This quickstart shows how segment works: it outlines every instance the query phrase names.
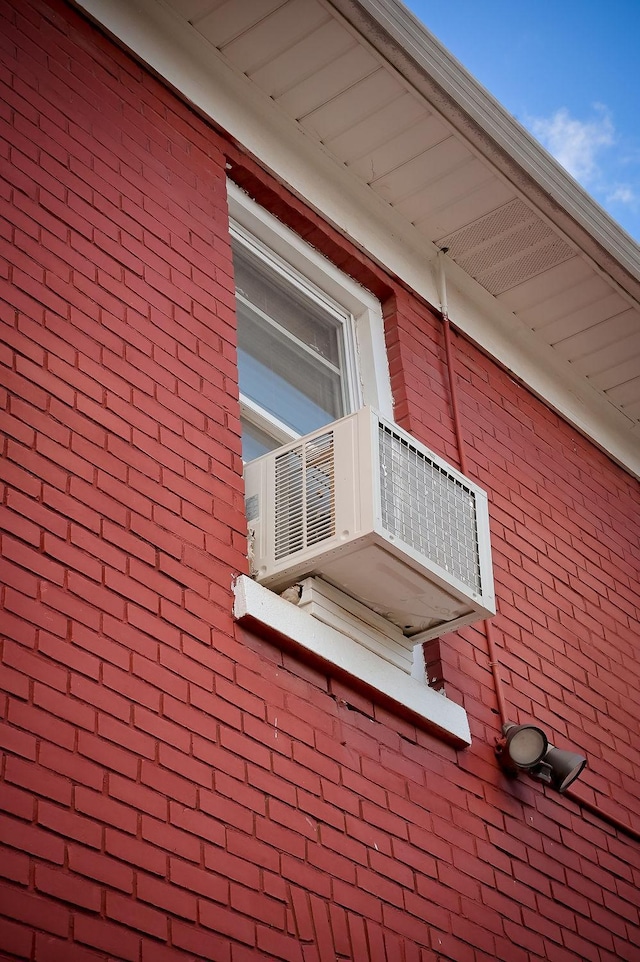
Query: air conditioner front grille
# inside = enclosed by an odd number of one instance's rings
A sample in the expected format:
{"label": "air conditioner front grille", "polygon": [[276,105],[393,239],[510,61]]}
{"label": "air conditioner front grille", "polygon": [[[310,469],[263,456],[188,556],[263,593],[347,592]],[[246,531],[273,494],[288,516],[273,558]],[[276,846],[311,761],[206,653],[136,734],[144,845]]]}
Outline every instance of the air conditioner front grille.
{"label": "air conditioner front grille", "polygon": [[455,477],[384,424],[379,423],[379,450],[382,523],[388,532],[428,558],[475,592],[481,593],[480,566],[475,494]]}
{"label": "air conditioner front grille", "polygon": [[332,537],[335,532],[335,488],[333,431],[328,431],[278,455],[275,460],[275,558],[279,560]]}

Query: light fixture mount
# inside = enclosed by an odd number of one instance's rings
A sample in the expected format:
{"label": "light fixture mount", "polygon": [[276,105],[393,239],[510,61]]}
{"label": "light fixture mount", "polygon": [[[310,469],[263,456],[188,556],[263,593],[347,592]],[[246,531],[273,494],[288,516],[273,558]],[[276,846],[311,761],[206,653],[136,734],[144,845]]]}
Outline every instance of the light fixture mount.
{"label": "light fixture mount", "polygon": [[560,750],[550,744],[544,731],[535,725],[518,725],[508,723],[503,726],[502,736],[496,739],[496,756],[503,770],[512,777],[516,777],[520,771],[525,771],[534,779],[543,782],[563,794],[579,776],[588,762],[586,757],[573,752]]}

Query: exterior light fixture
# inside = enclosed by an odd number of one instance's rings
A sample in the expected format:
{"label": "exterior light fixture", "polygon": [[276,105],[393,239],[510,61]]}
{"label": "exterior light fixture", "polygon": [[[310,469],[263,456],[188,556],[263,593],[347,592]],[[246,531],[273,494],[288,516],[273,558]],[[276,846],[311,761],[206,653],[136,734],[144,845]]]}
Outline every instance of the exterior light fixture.
{"label": "exterior light fixture", "polygon": [[581,774],[587,763],[586,757],[572,752],[561,750],[549,745],[549,749],[544,758],[536,768],[530,772],[532,777],[548,784],[560,793],[564,793],[567,789]]}
{"label": "exterior light fixture", "polygon": [[560,750],[550,745],[546,735],[538,726],[506,724],[503,728],[503,735],[496,742],[496,755],[501,766],[509,775],[516,776],[521,770],[525,771],[533,778],[549,785],[560,793],[564,793],[567,789],[580,775],[587,763],[586,757],[572,752]]}

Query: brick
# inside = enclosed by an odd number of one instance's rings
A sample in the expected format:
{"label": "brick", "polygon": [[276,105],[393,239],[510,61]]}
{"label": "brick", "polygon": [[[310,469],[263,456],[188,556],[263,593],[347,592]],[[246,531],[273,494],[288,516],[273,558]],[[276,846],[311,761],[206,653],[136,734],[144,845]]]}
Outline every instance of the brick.
{"label": "brick", "polygon": [[[151,636],[152,638],[176,649],[180,649],[181,636],[180,631],[175,627],[164,622],[160,617],[132,604],[127,604],[127,618],[130,625]],[[140,653],[144,657],[157,658],[158,646],[150,643],[149,639],[139,637],[139,633],[129,630],[130,646]],[[120,631],[127,631],[127,626],[117,626]]]}
{"label": "brick", "polygon": [[209,624],[185,610],[160,598],[160,614],[169,624],[188,634],[206,644],[209,644],[211,640],[211,628]]}
{"label": "brick", "polygon": [[35,957],[42,962],[61,962],[62,958],[66,962],[102,962],[104,956],[90,951],[86,946],[68,941],[63,941],[48,935],[35,933]]}
{"label": "brick", "polygon": [[[127,556],[121,545],[113,548],[104,538],[98,537],[79,525],[71,523],[70,530],[70,537],[71,543],[81,550],[83,558],[89,553],[95,558],[99,558],[111,567],[125,572]],[[103,527],[109,523],[103,521]]]}
{"label": "brick", "polygon": [[5,777],[8,782],[19,786],[39,796],[52,799],[65,805],[71,805],[72,789],[70,782],[62,777],[49,771],[39,765],[13,757],[7,757],[5,765]]}
{"label": "brick", "polygon": [[131,704],[127,699],[117,695],[101,684],[89,680],[78,675],[74,674],[71,679],[70,688],[70,694],[81,701],[94,706],[100,710],[119,719],[124,722],[129,722],[131,714]]}
{"label": "brick", "polygon": [[191,781],[175,775],[169,771],[147,761],[142,761],[140,778],[143,784],[154,789],[168,798],[172,798],[190,807],[195,807],[197,793],[195,787]]}
{"label": "brick", "polygon": [[102,681],[105,686],[115,692],[119,693],[126,698],[133,704],[140,704],[155,712],[159,712],[161,700],[159,691],[130,673],[121,670],[110,665],[104,665],[102,673]]}
{"label": "brick", "polygon": [[151,873],[161,876],[165,875],[167,862],[165,853],[160,851],[151,844],[130,837],[114,829],[106,828],[105,833],[105,852],[131,865],[140,867]]}
{"label": "brick", "polygon": [[[191,953],[199,960],[204,959],[213,962],[231,962],[231,949],[228,939],[208,931],[203,931],[185,923],[173,922],[172,927],[172,936],[174,945]],[[153,955],[149,961],[153,961]]]}
{"label": "brick", "polygon": [[[41,589],[41,598],[44,604],[63,615],[79,621],[90,629],[98,630],[100,626],[100,614],[98,609],[86,604],[69,592],[43,582]],[[50,630],[54,630],[50,625],[45,625]]]}
{"label": "brick", "polygon": [[67,853],[69,868],[74,872],[125,892],[132,893],[133,889],[134,871],[129,867],[101,852],[97,852],[75,845],[68,845]]}
{"label": "brick", "polygon": [[104,920],[81,915],[77,915],[74,922],[74,935],[76,940],[82,943],[93,947],[115,957],[132,962],[138,962],[140,950],[140,940],[138,936],[123,926]]}
{"label": "brick", "polygon": [[4,603],[6,608],[16,616],[23,619],[27,623],[42,627],[51,632],[62,637],[66,637],[67,631],[67,618],[41,605],[34,605],[32,599],[10,588],[5,588],[5,594]]}
{"label": "brick", "polygon": [[148,934],[165,941],[168,933],[168,921],[165,914],[140,904],[140,902],[114,892],[106,892],[106,916],[131,928]]}
{"label": "brick", "polygon": [[[36,438],[36,450],[37,454],[65,470],[70,474],[83,479],[90,484],[93,480],[94,470],[92,461],[77,455],[61,444],[48,438],[42,434],[38,434]],[[73,392],[68,392],[67,404],[73,405]],[[51,474],[51,468],[47,468],[47,473]],[[45,473],[42,478],[48,479]]]}
{"label": "brick", "polygon": [[290,936],[277,932],[270,928],[259,925],[257,927],[257,943],[259,948],[277,958],[287,960],[287,962],[303,962],[301,944]]}
{"label": "brick", "polygon": [[42,765],[68,778],[77,784],[82,784],[97,790],[101,790],[104,778],[103,770],[98,766],[81,757],[80,755],[65,751],[57,746],[41,743],[39,759]]}
{"label": "brick", "polygon": [[[0,520],[0,526],[3,530],[11,532],[17,536],[23,541],[37,547],[40,545],[40,527],[19,514],[10,510],[3,510]],[[6,498],[8,503],[15,493],[12,489],[8,488]],[[35,503],[30,499],[26,499],[31,503]]]}
{"label": "brick", "polygon": [[[80,733],[78,737],[78,750],[85,755],[98,758],[106,768],[110,768],[136,779],[138,772],[139,755],[154,759],[156,751],[153,739],[106,715],[99,715],[98,720],[99,739]],[[103,739],[125,746],[127,751],[123,752],[101,740]]]}
{"label": "brick", "polygon": [[27,651],[21,646],[8,641],[4,643],[3,662],[16,670],[42,682],[49,687],[61,692],[66,692],[68,683],[68,673],[58,666],[53,664],[42,656]]}
{"label": "brick", "polygon": [[225,841],[225,833],[222,825],[212,818],[201,812],[180,805],[174,802],[170,802],[169,809],[169,818],[171,823],[182,830],[194,835],[216,845],[223,846]]}
{"label": "brick", "polygon": [[79,906],[93,912],[99,912],[101,907],[101,893],[99,887],[57,869],[53,869],[43,864],[37,864],[35,868],[35,886],[36,890],[73,905]]}
{"label": "brick", "polygon": [[24,891],[20,889],[3,884],[0,888],[0,902],[4,914],[9,916],[15,921],[20,921],[34,928],[38,928],[55,935],[67,935],[69,923],[69,912],[67,908],[57,904],[48,899]]}
{"label": "brick", "polygon": [[43,548],[45,553],[61,562],[67,567],[72,568],[85,574],[97,582],[101,582],[102,570],[102,565],[92,557],[54,536],[45,533],[43,539]]}
{"label": "brick", "polygon": [[[2,418],[2,430],[11,437],[23,444],[28,448],[32,448],[35,443],[35,432],[29,427],[17,418],[5,413]],[[11,403],[11,408],[14,414],[18,414],[17,409],[19,403],[16,398],[12,398]]]}
{"label": "brick", "polygon": [[39,583],[37,577],[20,568],[6,560],[0,558],[0,579],[3,585],[10,588],[15,588],[21,597],[32,602],[37,596]]}
{"label": "brick", "polygon": [[173,746],[181,752],[188,753],[190,746],[189,733],[177,725],[164,719],[157,715],[135,704],[133,710],[133,717],[136,728],[146,732],[162,742]]}
{"label": "brick", "polygon": [[70,811],[41,800],[38,804],[38,823],[52,831],[67,838],[72,839],[99,850],[102,843],[102,830],[100,826],[90,819],[84,818],[76,812]]}
{"label": "brick", "polygon": [[36,826],[25,824],[5,817],[0,822],[0,841],[7,845],[32,854],[57,864],[62,864],[64,856],[64,846],[61,840]]}
{"label": "brick", "polygon": [[244,832],[253,833],[254,815],[252,810],[234,800],[232,795],[227,795],[227,791],[218,789],[219,784],[234,784],[235,780],[227,779],[226,783],[221,779],[219,771],[216,775],[216,790],[210,793],[201,788],[198,793],[198,801],[200,809],[222,822],[235,827]]}
{"label": "brick", "polygon": [[33,941],[33,933],[22,926],[3,918],[0,921],[0,944],[7,953],[23,958],[27,958],[31,957],[31,949]]}
{"label": "brick", "polygon": [[4,878],[16,883],[27,886],[30,879],[30,861],[28,855],[22,852],[12,851],[10,848],[0,847],[0,875]]}
{"label": "brick", "polygon": [[[106,615],[103,619],[103,628],[104,634],[100,635],[94,633],[77,623],[71,624],[71,640],[77,647],[89,652],[91,657],[94,653],[99,654],[100,659],[123,668],[128,668],[130,661],[129,651],[123,644],[111,641],[106,635],[107,628],[112,624]],[[126,634],[125,629],[121,626],[120,639]],[[91,673],[85,670],[80,672],[94,677]]]}
{"label": "brick", "polygon": [[270,761],[271,755],[269,749],[238,732],[229,729],[223,728],[220,733],[220,743],[222,747],[235,754],[267,769],[271,769],[271,765]]}
{"label": "brick", "polygon": [[307,854],[307,858],[310,863],[318,869],[324,872],[329,876],[339,879],[347,883],[351,886],[355,886],[356,878],[356,864],[347,857],[344,857],[331,850],[319,845],[309,847]]}
{"label": "brick", "polygon": [[[14,640],[25,647],[33,649],[36,647],[36,632],[35,627],[27,623],[22,617],[14,616],[5,608],[2,612],[2,621],[1,623],[3,636]],[[18,608],[26,604],[27,598],[19,599],[17,595],[15,599]],[[7,592],[8,600],[11,601],[11,595]]]}
{"label": "brick", "polygon": [[201,844],[199,839],[189,834],[150,817],[142,814],[141,821],[141,831],[142,837],[158,847],[177,854],[191,861],[196,862],[200,861]]}
{"label": "brick", "polygon": [[21,756],[26,759],[36,760],[36,739],[31,735],[5,724],[0,729],[0,746],[7,751]]}
{"label": "brick", "polygon": [[[0,477],[9,484],[18,489],[25,495],[35,498],[39,497],[41,489],[41,483],[37,475],[34,475],[26,470],[19,460],[15,463],[3,458],[0,462]],[[6,372],[4,372],[2,377],[6,376]]]}
{"label": "brick", "polygon": [[267,796],[273,796],[290,805],[296,805],[296,790],[290,783],[283,780],[278,771],[274,757],[274,773],[267,772],[258,767],[247,765],[247,780],[250,786],[254,787],[263,799]]}
{"label": "brick", "polygon": [[[169,694],[186,703],[188,692],[188,685],[186,680],[160,666],[155,662],[134,653],[132,661],[132,668],[134,675],[145,680],[160,691]],[[186,658],[175,655],[181,664],[185,662]],[[162,648],[160,654],[160,659],[166,650]]]}
{"label": "brick", "polygon": [[[100,662],[98,658],[83,651],[78,646],[40,630],[38,648],[42,654],[64,666],[72,669],[90,677],[95,680],[99,678]],[[74,632],[77,638],[78,632]]]}
{"label": "brick", "polygon": [[135,836],[137,829],[137,813],[129,807],[119,803],[106,796],[78,786],[74,791],[74,801],[76,811],[100,822],[110,825]]}
{"label": "brick", "polygon": [[154,613],[158,613],[159,601],[158,595],[141,584],[124,575],[120,572],[112,569],[105,569],[105,583],[108,588],[117,593]]}
{"label": "brick", "polygon": [[[218,853],[211,849],[213,862],[219,853],[222,857],[222,864],[218,870],[223,874],[217,875],[213,870],[206,871],[178,858],[170,858],[170,875],[171,881],[175,886],[179,886],[191,893],[195,893],[203,896],[207,899],[224,904],[228,904],[229,896],[229,882],[225,875],[224,865],[232,860],[222,850]],[[185,904],[190,904],[190,896],[189,898]]]}
{"label": "brick", "polygon": [[124,601],[111,591],[86,579],[75,571],[67,570],[67,583],[70,590],[74,594],[91,602],[100,612],[109,613],[120,620],[123,620],[126,607]]}
{"label": "brick", "polygon": [[221,935],[227,936],[240,942],[250,945],[255,945],[255,922],[245,917],[240,917],[237,913],[217,904],[213,904],[200,900],[199,907],[200,920],[201,924]]}
{"label": "brick", "polygon": [[[43,502],[53,509],[58,510],[70,519],[93,531],[98,531],[100,526],[100,514],[89,505],[94,498],[93,488],[81,481],[71,477],[69,486],[70,496],[48,485],[43,486]],[[103,505],[102,510],[106,509],[107,505]]]}
{"label": "brick", "polygon": [[197,898],[190,892],[186,892],[175,884],[170,883],[164,880],[161,881],[138,871],[136,879],[136,889],[138,898],[173,915],[188,919],[195,923],[197,916]]}

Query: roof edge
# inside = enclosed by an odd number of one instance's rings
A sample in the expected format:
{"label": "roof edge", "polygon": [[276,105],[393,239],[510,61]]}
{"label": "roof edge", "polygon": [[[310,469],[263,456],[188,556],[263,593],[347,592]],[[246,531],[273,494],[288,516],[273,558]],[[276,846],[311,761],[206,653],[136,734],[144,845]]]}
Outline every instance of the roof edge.
{"label": "roof edge", "polygon": [[549,220],[592,258],[600,269],[611,276],[634,298],[640,299],[640,246],[617,223],[439,42],[399,0],[327,0],[418,92],[427,95],[457,131],[463,135],[475,150],[500,169],[514,185]]}

